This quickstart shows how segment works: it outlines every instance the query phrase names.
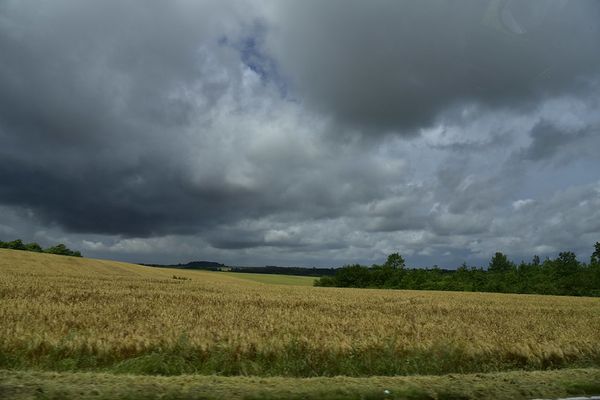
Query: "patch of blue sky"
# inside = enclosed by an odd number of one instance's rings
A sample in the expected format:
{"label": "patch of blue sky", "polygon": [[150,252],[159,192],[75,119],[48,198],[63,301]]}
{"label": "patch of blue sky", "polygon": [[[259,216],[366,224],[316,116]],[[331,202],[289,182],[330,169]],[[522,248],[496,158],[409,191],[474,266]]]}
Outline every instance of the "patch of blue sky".
{"label": "patch of blue sky", "polygon": [[219,38],[218,44],[222,46],[229,46],[238,51],[241,60],[244,65],[258,75],[264,84],[273,84],[278,90],[283,99],[293,100],[290,96],[289,83],[280,72],[277,62],[271,57],[265,53],[262,47],[262,43],[264,36],[264,28],[257,24],[249,35],[234,41],[225,36]]}

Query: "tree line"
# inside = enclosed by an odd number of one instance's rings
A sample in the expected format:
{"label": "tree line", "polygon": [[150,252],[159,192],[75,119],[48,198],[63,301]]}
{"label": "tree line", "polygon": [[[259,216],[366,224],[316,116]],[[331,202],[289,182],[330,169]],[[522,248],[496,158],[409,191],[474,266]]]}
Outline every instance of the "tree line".
{"label": "tree line", "polygon": [[315,286],[338,287],[373,288],[488,292],[535,294],[588,296],[600,296],[600,242],[597,242],[589,263],[580,262],[574,253],[569,251],[559,253],[558,257],[554,259],[547,258],[543,261],[535,255],[530,262],[512,263],[505,254],[498,252],[492,257],[487,268],[477,267],[469,267],[465,263],[456,270],[447,270],[436,267],[425,269],[406,269],[404,258],[398,253],[390,254],[383,265],[362,266],[358,264],[345,266],[336,270],[335,276],[323,277],[316,282]]}
{"label": "tree line", "polygon": [[34,242],[30,243],[24,243],[21,239],[17,239],[12,241],[6,242],[0,241],[0,248],[18,250],[35,252],[77,257],[82,257],[82,254],[78,251],[74,251],[70,249],[63,244],[59,244],[43,249],[39,244]]}

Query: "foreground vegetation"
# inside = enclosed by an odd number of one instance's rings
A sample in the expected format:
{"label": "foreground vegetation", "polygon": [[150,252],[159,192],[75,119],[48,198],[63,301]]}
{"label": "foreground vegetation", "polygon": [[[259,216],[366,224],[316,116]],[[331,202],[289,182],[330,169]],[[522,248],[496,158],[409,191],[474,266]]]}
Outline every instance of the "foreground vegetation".
{"label": "foreground vegetation", "polygon": [[72,258],[0,249],[0,352],[0,368],[25,370],[32,368],[59,371],[96,371],[161,375],[203,374],[304,377],[345,375],[352,376],[437,374],[600,366],[600,298],[410,291],[357,290],[295,286],[268,285],[217,272],[192,271],[164,269],[107,261]]}
{"label": "foreground vegetation", "polygon": [[368,267],[355,264],[338,269],[334,276],[321,278],[315,285],[326,287],[378,288],[426,290],[465,291],[534,294],[582,296],[600,296],[600,243],[596,243],[594,252],[588,264],[578,261],[574,252],[561,252],[556,259],[547,259],[543,261],[535,255],[530,263],[522,262],[517,265],[509,260],[503,253],[497,252],[491,260],[487,269],[462,266],[455,271],[443,270],[438,268],[428,269],[407,269],[401,256],[397,253],[390,255],[385,264]]}
{"label": "foreground vegetation", "polygon": [[380,377],[358,378],[341,377],[329,378],[284,378],[228,377],[186,375],[174,377],[158,377],[93,373],[71,373],[0,371],[0,398],[8,400],[49,399],[63,400],[76,399],[110,400],[115,399],[168,399],[188,400],[231,399],[248,400],[253,399],[332,400],[351,399],[470,400],[519,400],[538,398],[551,398],[600,393],[600,369],[584,369],[536,372],[516,372],[484,374],[408,377]]}

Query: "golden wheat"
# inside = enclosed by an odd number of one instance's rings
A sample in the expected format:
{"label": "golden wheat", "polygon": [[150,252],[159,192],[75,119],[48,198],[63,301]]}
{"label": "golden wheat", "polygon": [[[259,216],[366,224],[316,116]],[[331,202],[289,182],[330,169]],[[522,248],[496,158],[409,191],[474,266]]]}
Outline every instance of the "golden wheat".
{"label": "golden wheat", "polygon": [[304,349],[344,354],[391,346],[399,355],[408,352],[435,352],[441,349],[459,349],[463,358],[505,357],[535,363],[550,360],[580,361],[600,358],[600,299],[527,295],[349,289],[270,285],[249,281],[216,272],[176,270],[176,275],[189,280],[173,279],[173,270],[153,268],[110,261],[92,260],[5,250],[0,250],[0,348],[5,354],[26,352],[30,355],[56,348],[122,360],[151,351],[167,350],[179,344],[183,334],[188,348],[206,352],[216,349],[227,349],[241,355],[265,351],[274,353],[293,343],[301,343]]}

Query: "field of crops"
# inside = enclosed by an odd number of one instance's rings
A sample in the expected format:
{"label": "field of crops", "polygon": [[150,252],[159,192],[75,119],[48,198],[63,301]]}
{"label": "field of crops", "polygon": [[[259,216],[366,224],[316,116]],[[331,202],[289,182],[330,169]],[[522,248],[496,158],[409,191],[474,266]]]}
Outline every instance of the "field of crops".
{"label": "field of crops", "polygon": [[393,375],[499,371],[517,368],[528,369],[600,366],[600,299],[517,295],[345,289],[265,284],[223,273],[161,269],[114,262],[0,250],[0,360],[0,368],[38,368],[56,370],[94,370],[173,375],[187,373],[276,376]]}
{"label": "field of crops", "polygon": [[248,273],[232,272],[221,272],[221,274],[231,276],[237,278],[241,278],[256,282],[272,284],[283,285],[306,286],[313,286],[317,278],[306,276],[297,276],[273,274]]}

